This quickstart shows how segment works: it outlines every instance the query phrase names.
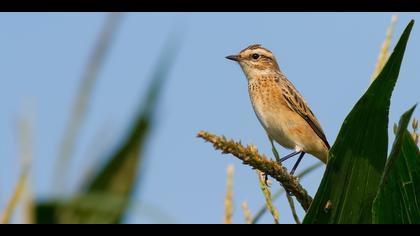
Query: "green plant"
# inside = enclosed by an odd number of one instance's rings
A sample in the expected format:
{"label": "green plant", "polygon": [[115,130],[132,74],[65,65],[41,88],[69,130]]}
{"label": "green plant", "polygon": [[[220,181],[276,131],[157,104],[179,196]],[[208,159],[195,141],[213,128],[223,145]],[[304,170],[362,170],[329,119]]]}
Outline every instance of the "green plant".
{"label": "green plant", "polygon": [[[175,34],[169,36],[151,75],[151,81],[144,99],[140,102],[136,116],[132,125],[118,147],[107,159],[106,163],[97,167],[93,176],[89,176],[83,181],[84,185],[71,198],[66,198],[60,195],[56,198],[35,202],[35,223],[121,223],[131,203],[132,192],[139,178],[145,145],[148,135],[155,124],[156,116],[160,95],[176,56],[180,47],[179,31]],[[107,21],[87,66],[76,99],[75,107],[71,116],[69,126],[64,136],[60,152],[60,157],[57,167],[58,175],[64,174],[67,167],[67,163],[72,154],[78,131],[81,127],[88,108],[89,99],[97,78],[98,71],[110,46],[112,37],[118,25],[119,16],[111,14]],[[58,179],[54,186],[61,186],[65,179]]]}

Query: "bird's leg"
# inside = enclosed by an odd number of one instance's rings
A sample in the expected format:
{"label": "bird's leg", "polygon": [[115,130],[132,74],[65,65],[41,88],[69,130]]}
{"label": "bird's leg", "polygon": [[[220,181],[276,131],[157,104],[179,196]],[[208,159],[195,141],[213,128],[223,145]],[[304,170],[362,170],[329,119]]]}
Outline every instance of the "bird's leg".
{"label": "bird's leg", "polygon": [[300,151],[295,151],[291,153],[280,159],[279,160],[278,162],[281,163],[294,156],[302,152]]}
{"label": "bird's leg", "polygon": [[293,167],[290,173],[292,175],[293,175],[298,166],[302,159],[305,154],[305,152],[301,152],[301,153],[297,161]]}
{"label": "bird's leg", "polygon": [[[300,151],[300,155],[298,159],[292,169],[290,173],[290,175],[292,175],[293,176],[295,171],[296,171],[297,168],[302,159],[305,154],[306,153],[302,151],[301,153]],[[293,195],[292,194],[291,192],[286,190],[286,193],[289,197]]]}

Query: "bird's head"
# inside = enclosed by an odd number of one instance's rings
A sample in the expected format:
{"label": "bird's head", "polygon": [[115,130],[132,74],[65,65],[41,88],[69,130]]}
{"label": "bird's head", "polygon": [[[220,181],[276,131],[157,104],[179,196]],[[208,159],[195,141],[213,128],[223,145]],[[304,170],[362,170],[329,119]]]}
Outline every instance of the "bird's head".
{"label": "bird's head", "polygon": [[250,79],[257,75],[262,75],[274,73],[279,71],[279,68],[275,58],[272,52],[258,44],[253,44],[242,50],[238,55],[234,55],[228,56],[225,58],[238,62],[242,68],[248,79]]}

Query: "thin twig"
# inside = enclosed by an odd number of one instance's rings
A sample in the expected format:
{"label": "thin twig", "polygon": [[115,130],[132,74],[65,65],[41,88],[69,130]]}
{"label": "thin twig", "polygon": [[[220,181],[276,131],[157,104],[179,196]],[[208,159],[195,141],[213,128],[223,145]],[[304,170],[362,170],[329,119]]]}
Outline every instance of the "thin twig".
{"label": "thin twig", "polygon": [[305,211],[307,211],[312,201],[312,197],[307,192],[299,183],[297,178],[289,174],[285,167],[275,161],[268,160],[265,155],[259,154],[255,146],[251,145],[244,147],[240,142],[236,142],[232,140],[227,141],[225,137],[219,137],[204,131],[198,132],[198,137],[202,138],[207,141],[213,143],[214,148],[222,151],[222,153],[229,153],[242,160],[244,164],[249,165],[272,177],[282,184],[285,189],[293,194],[299,202]]}

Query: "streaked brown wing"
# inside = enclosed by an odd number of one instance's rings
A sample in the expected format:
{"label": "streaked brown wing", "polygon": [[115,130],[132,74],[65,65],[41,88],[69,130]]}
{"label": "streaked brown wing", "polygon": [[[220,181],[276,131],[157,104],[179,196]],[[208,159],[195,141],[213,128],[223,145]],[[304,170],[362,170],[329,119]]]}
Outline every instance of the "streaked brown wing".
{"label": "streaked brown wing", "polygon": [[283,92],[283,96],[287,102],[288,106],[294,111],[300,115],[310,126],[319,137],[330,150],[330,146],[322,129],[318,121],[313,113],[307,105],[303,98],[292,84],[282,75],[280,79],[284,82],[279,84]]}

